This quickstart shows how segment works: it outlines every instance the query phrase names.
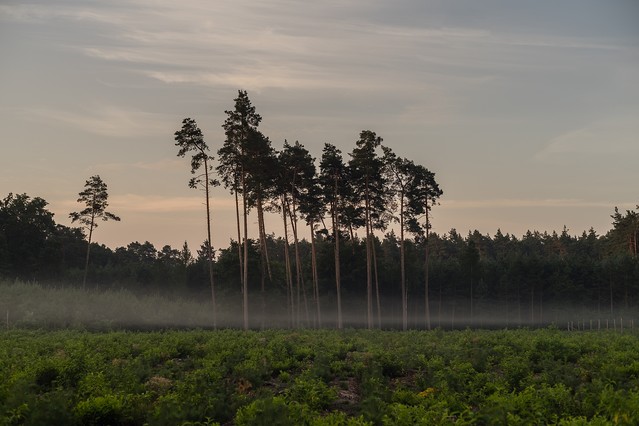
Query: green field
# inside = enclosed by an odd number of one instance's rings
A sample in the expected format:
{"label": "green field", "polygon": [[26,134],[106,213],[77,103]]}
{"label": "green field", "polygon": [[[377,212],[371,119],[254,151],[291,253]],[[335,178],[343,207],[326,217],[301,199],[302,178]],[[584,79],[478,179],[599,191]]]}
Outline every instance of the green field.
{"label": "green field", "polygon": [[11,329],[0,332],[0,424],[154,425],[201,424],[295,424],[330,425],[383,424],[391,425],[436,424],[639,424],[639,341],[633,332],[567,332],[554,329],[486,331],[421,331],[399,332],[355,330],[175,331],[139,332],[123,331],[93,332],[77,330],[37,330]]}

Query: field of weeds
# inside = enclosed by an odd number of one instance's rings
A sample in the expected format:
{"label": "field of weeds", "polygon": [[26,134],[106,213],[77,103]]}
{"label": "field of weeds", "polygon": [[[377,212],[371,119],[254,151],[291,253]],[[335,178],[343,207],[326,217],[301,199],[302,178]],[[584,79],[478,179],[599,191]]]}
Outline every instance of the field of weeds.
{"label": "field of weeds", "polygon": [[487,331],[421,331],[399,332],[356,330],[175,331],[137,332],[125,331],[95,332],[76,330],[52,331],[13,329],[0,332],[0,424],[134,425],[263,424],[320,425],[509,424],[637,424],[639,420],[639,341],[634,333],[594,332],[567,332],[554,329]]}

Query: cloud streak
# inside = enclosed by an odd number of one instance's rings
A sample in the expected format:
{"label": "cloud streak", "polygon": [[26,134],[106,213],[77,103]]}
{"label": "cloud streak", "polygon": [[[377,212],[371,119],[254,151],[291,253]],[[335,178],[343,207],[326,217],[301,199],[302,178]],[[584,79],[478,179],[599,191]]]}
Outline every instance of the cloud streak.
{"label": "cloud streak", "polygon": [[585,126],[569,131],[550,140],[535,156],[535,160],[546,161],[558,158],[562,159],[569,155],[589,156],[616,155],[622,154],[627,155],[635,155],[639,153],[639,126],[639,110],[637,114],[617,116],[596,120]]}
{"label": "cloud streak", "polygon": [[29,120],[56,126],[65,126],[88,133],[113,138],[131,138],[159,134],[166,135],[167,122],[170,122],[165,115],[148,112],[136,109],[105,105],[97,105],[78,111],[73,111],[40,107],[24,108],[12,108],[16,113]]}
{"label": "cloud streak", "polygon": [[[173,213],[200,212],[204,211],[205,205],[205,201],[203,196],[171,197],[156,195],[150,195],[130,194],[114,194],[109,197],[109,209],[120,215],[125,215],[127,212],[152,214],[157,213]],[[227,197],[211,197],[211,209],[214,211],[229,211],[235,208],[234,201]],[[56,203],[58,210],[63,209],[71,211],[78,208],[78,203],[74,200],[62,200]]]}
{"label": "cloud streak", "polygon": [[447,209],[489,209],[512,208],[606,208],[610,208],[615,205],[622,206],[632,206],[633,202],[626,202],[616,203],[608,201],[597,201],[578,199],[498,199],[476,200],[457,200],[445,199],[441,201],[441,207]]}
{"label": "cloud streak", "polygon": [[[388,82],[388,67],[394,68],[393,87],[409,90],[427,74],[438,71],[427,71],[434,65],[452,67],[455,72],[444,73],[451,79],[468,73],[468,67],[487,74],[502,72],[504,66],[521,67],[520,57],[526,56],[522,50],[545,48],[576,49],[620,49],[616,45],[594,40],[555,36],[535,36],[506,33],[502,30],[467,27],[419,27],[397,24],[383,24],[367,19],[367,10],[375,8],[356,1],[318,5],[311,8],[301,7],[294,2],[280,1],[266,5],[261,2],[213,2],[193,1],[176,3],[167,1],[153,2],[152,6],[145,0],[123,3],[70,3],[63,7],[40,4],[3,6],[3,14],[11,19],[30,20],[65,19],[75,22],[95,22],[101,24],[102,43],[87,45],[78,38],[75,48],[92,58],[108,61],[129,63],[140,73],[168,84],[187,83],[210,87],[222,85],[259,91],[268,88],[325,88],[367,90],[378,90]],[[355,15],[352,10],[361,10],[361,16]],[[543,53],[532,51],[536,56]]]}

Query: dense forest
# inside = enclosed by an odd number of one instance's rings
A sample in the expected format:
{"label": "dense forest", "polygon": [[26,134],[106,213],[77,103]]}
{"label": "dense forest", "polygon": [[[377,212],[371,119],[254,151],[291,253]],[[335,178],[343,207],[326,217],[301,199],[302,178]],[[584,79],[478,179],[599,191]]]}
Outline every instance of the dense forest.
{"label": "dense forest", "polygon": [[[621,212],[615,207],[610,232],[600,236],[592,230],[575,237],[565,229],[558,233],[530,231],[520,238],[498,231],[493,237],[476,231],[462,236],[454,229],[442,235],[432,232],[429,213],[443,194],[432,171],[394,153],[373,131],[364,130],[346,158],[334,145],[326,143],[318,163],[302,144],[285,142],[279,152],[258,129],[261,119],[244,91],[240,91],[223,127],[227,138],[214,159],[196,122],[188,117],[174,135],[179,157],[192,154],[190,187],[203,190],[209,219],[209,187],[222,184],[234,196],[238,223],[229,247],[210,247],[210,219],[200,247],[154,247],[150,242],[134,242],[114,250],[90,240],[97,218],[120,219],[107,211],[106,184],[93,175],[79,198],[88,208],[69,216],[83,225],[80,229],[57,224],[44,199],[23,194],[9,194],[0,201],[0,277],[11,280],[34,281],[47,285],[81,286],[101,290],[125,288],[139,294],[163,294],[212,300],[212,310],[221,304],[236,308],[237,319],[215,319],[213,326],[265,326],[338,327],[351,326],[415,328],[542,324],[564,320],[567,310],[610,318],[639,305],[639,262],[637,256],[639,210]],[[266,230],[264,215],[280,215],[282,230]],[[259,235],[248,235],[247,215],[256,214]]]}

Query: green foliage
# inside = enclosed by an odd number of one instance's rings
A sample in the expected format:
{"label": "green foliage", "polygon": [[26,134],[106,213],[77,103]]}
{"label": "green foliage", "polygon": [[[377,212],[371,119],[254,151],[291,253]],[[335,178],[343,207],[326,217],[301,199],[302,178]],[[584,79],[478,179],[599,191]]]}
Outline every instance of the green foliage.
{"label": "green foliage", "polygon": [[75,408],[75,414],[78,420],[84,425],[102,425],[123,424],[127,423],[127,419],[124,413],[124,404],[122,398],[115,395],[106,395],[93,397],[78,403]]}
{"label": "green foliage", "polygon": [[307,424],[309,421],[309,414],[305,407],[295,402],[288,403],[285,398],[276,396],[256,400],[239,410],[235,418],[235,424],[239,426],[256,426],[289,425],[293,426]]}
{"label": "green foliage", "polygon": [[426,332],[338,331],[184,331],[144,332],[116,331],[97,333],[67,330],[48,331],[14,329],[0,332],[0,403],[0,424],[95,424],[204,425],[223,424],[368,425],[486,424],[497,425],[560,424],[564,425],[637,424],[639,409],[639,369],[636,357],[639,341],[634,333],[570,333],[552,329],[539,330]]}
{"label": "green foliage", "polygon": [[330,387],[320,379],[312,377],[310,374],[305,374],[294,379],[294,383],[288,389],[286,393],[288,399],[307,405],[312,409],[319,410],[329,407],[334,401],[337,395],[336,391]]}

